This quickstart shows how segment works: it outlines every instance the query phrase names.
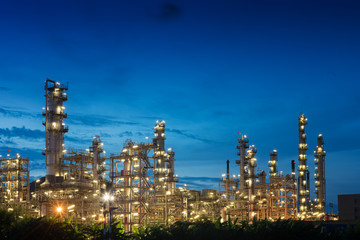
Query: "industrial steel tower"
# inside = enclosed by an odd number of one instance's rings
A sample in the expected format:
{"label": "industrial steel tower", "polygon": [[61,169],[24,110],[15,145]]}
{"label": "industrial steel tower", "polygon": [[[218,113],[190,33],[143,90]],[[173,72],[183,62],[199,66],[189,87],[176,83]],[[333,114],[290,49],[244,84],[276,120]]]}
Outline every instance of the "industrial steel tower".
{"label": "industrial steel tower", "polygon": [[317,197],[316,197],[315,201],[316,207],[315,205],[316,210],[322,212],[326,213],[326,191],[325,170],[325,161],[326,151],[324,151],[324,143],[322,134],[319,134],[318,137],[317,142],[317,146],[314,152],[315,159],[315,163],[316,167],[315,168],[315,193]]}
{"label": "industrial steel tower", "polygon": [[167,181],[168,185],[168,191],[170,191],[172,195],[173,194],[176,188],[176,182],[178,182],[178,180],[175,175],[175,153],[172,148],[169,148],[167,152],[167,158],[166,160],[167,164],[166,168],[168,169]]}
{"label": "industrial steel tower", "polygon": [[[165,121],[157,121],[154,128],[155,129],[154,134],[155,137],[153,138],[154,150],[155,168],[154,174],[155,176],[155,181],[156,185],[160,187],[162,185],[162,187],[167,188],[163,184],[159,184],[160,182],[163,183],[165,182],[166,169],[165,168]],[[163,189],[161,190],[165,190],[167,189]]]}
{"label": "industrial steel tower", "polygon": [[278,154],[277,150],[273,150],[270,154],[269,169],[270,167],[270,177],[274,177],[279,176],[278,169]]}
{"label": "industrial steel tower", "polygon": [[99,176],[99,167],[100,167],[102,163],[100,160],[100,154],[104,152],[102,148],[103,144],[99,136],[94,136],[93,139],[92,144],[89,148],[90,153],[93,158],[92,170],[94,182],[94,185],[98,186],[99,184],[99,180],[101,179],[105,179],[105,177],[103,176]]}
{"label": "industrial steel tower", "polygon": [[44,153],[46,157],[46,180],[45,185],[49,184],[53,184],[62,181],[61,163],[61,159],[63,155],[63,151],[64,133],[68,132],[68,128],[63,122],[67,115],[64,111],[65,107],[63,106],[63,102],[67,100],[67,96],[65,92],[68,88],[68,87],[56,82],[49,79],[45,81],[46,101],[46,105],[45,110],[42,115],[46,117],[46,121],[42,124],[44,124],[46,129],[46,147]]}
{"label": "industrial steel tower", "polygon": [[246,156],[248,163],[248,177],[249,177],[247,181],[248,182],[249,194],[248,196],[250,205],[249,214],[250,219],[255,216],[255,196],[256,198],[255,191],[255,185],[256,179],[257,177],[255,173],[255,169],[257,165],[256,163],[257,159],[256,160],[255,155],[257,151],[257,149],[252,145],[247,152],[247,156]]}
{"label": "industrial steel tower", "polygon": [[235,147],[238,149],[238,155],[241,159],[236,161],[236,164],[240,166],[240,172],[239,187],[240,195],[243,199],[243,197],[248,195],[247,190],[247,178],[248,180],[247,164],[248,164],[246,156],[246,152],[249,147],[249,139],[245,136],[247,135],[243,135],[242,137],[238,139],[239,144]]}
{"label": "industrial steel tower", "polygon": [[299,213],[306,213],[309,209],[309,192],[308,187],[307,174],[308,168],[306,164],[307,159],[306,156],[307,147],[305,129],[305,125],[307,125],[307,119],[304,115],[300,115],[298,119],[299,133],[299,145],[298,149],[299,153],[299,164],[298,169],[299,173],[298,178],[298,209]]}

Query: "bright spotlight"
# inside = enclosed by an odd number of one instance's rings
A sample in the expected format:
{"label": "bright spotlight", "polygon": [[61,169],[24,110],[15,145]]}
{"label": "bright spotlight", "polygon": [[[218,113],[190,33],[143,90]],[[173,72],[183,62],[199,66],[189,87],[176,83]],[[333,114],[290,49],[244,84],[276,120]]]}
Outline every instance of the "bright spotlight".
{"label": "bright spotlight", "polygon": [[61,213],[63,209],[62,208],[61,206],[58,206],[56,209],[57,212],[60,213]]}
{"label": "bright spotlight", "polygon": [[107,192],[104,196],[104,200],[107,201],[110,199],[110,196]]}

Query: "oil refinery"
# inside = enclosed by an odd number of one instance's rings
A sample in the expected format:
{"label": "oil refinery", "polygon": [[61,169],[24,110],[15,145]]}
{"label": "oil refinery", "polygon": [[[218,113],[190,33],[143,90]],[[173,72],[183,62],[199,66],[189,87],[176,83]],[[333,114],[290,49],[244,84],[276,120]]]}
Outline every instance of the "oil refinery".
{"label": "oil refinery", "polygon": [[246,135],[240,135],[236,146],[237,152],[236,164],[239,168],[236,175],[230,175],[229,159],[226,163],[227,172],[219,179],[219,190],[211,189],[193,190],[176,186],[179,180],[176,174],[175,163],[175,151],[165,146],[165,121],[156,121],[154,129],[154,136],[151,142],[145,143],[128,139],[123,145],[121,152],[105,155],[101,136],[95,136],[89,140],[89,148],[82,150],[64,147],[64,136],[69,130],[64,121],[67,117],[63,103],[68,100],[66,92],[69,86],[47,79],[45,83],[45,93],[46,105],[43,113],[46,136],[44,150],[46,170],[46,176],[38,179],[30,183],[30,160],[19,155],[15,157],[5,157],[0,159],[0,207],[7,210],[22,209],[24,213],[35,217],[54,216],[85,223],[98,221],[103,222],[111,222],[111,218],[121,219],[126,231],[131,232],[133,227],[159,223],[170,224],[180,220],[195,220],[205,218],[213,220],[220,218],[224,221],[229,218],[250,221],[254,218],[275,220],[286,219],[327,220],[326,208],[325,153],[323,136],[319,133],[314,154],[315,158],[314,183],[316,196],[314,200],[310,200],[310,170],[307,164],[307,140],[305,130],[308,120],[302,113],[298,118],[299,136],[297,172],[295,159],[288,163],[290,171],[287,175],[279,171],[277,150],[270,152],[268,163],[268,174],[264,169],[256,174],[257,160],[256,156],[257,150]]}

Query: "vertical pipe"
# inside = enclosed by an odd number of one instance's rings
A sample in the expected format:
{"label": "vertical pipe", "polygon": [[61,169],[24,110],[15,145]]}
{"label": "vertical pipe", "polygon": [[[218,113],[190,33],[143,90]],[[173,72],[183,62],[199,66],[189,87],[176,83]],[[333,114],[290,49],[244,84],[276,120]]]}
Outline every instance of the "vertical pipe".
{"label": "vertical pipe", "polygon": [[291,168],[292,178],[295,178],[295,160],[291,160]]}
{"label": "vertical pipe", "polygon": [[315,201],[316,207],[315,205],[316,210],[321,212],[326,213],[326,191],[325,170],[325,159],[326,153],[324,150],[324,143],[322,134],[318,135],[317,143],[317,147],[316,147],[314,152],[315,160],[315,191],[316,197]]}
{"label": "vertical pipe", "polygon": [[229,160],[227,160],[227,175],[226,176],[227,180],[230,180],[229,165]]}
{"label": "vertical pipe", "polygon": [[306,190],[308,194],[307,195],[307,204],[308,204],[307,208],[309,211],[311,207],[310,202],[310,174],[308,169],[307,171],[307,177],[306,182],[307,180],[307,186]]}
{"label": "vertical pipe", "polygon": [[226,163],[227,163],[227,167],[226,180],[226,184],[225,188],[227,189],[225,189],[226,193],[226,199],[229,200],[229,196],[230,184],[230,180],[229,165],[229,160],[227,160]]}

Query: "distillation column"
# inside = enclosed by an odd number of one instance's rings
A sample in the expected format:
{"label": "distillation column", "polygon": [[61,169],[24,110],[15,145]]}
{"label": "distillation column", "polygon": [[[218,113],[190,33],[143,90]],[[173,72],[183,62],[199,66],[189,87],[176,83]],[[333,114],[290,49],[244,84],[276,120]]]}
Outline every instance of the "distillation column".
{"label": "distillation column", "polygon": [[257,165],[256,164],[256,160],[255,155],[257,151],[257,149],[256,148],[252,146],[247,152],[248,153],[246,157],[248,161],[248,172],[249,176],[248,180],[249,196],[248,194],[250,206],[249,213],[249,218],[252,219],[255,215],[255,196],[256,198],[255,191],[255,186],[256,178],[255,169]]}
{"label": "distillation column", "polygon": [[61,159],[63,155],[63,151],[64,135],[68,130],[63,121],[68,115],[64,112],[65,107],[63,106],[63,102],[67,100],[67,96],[65,92],[68,88],[60,83],[47,79],[45,82],[46,99],[46,103],[45,112],[43,112],[43,116],[45,116],[46,120],[44,124],[46,129],[46,147],[44,153],[46,157],[46,180],[45,185],[54,183],[61,180],[60,176],[62,176],[61,169]]}
{"label": "distillation column", "polygon": [[[165,156],[164,158],[165,152],[165,121],[161,121],[161,122],[157,121],[154,128],[155,129],[154,134],[155,138],[153,138],[153,143],[155,147],[154,151],[156,163],[155,161],[155,185],[158,186],[160,185],[163,188],[166,186],[162,184],[165,182]],[[162,190],[166,190],[167,189],[162,189]]]}
{"label": "distillation column", "polygon": [[239,150],[238,156],[239,154],[240,160],[240,161],[235,162],[240,165],[240,174],[239,189],[241,198],[248,195],[247,191],[247,182],[248,178],[247,167],[247,163],[246,152],[249,147],[249,141],[246,135],[238,139],[239,144],[235,147]]}
{"label": "distillation column", "polygon": [[176,187],[176,182],[178,181],[175,175],[175,152],[171,149],[173,148],[169,148],[167,152],[167,162],[168,176],[167,183],[168,181],[168,192],[169,190],[171,194],[174,194]]}
{"label": "distillation column", "polygon": [[228,202],[229,198],[230,182],[230,178],[229,165],[229,160],[227,160],[227,166],[226,181],[225,189],[226,195],[226,199]]}
{"label": "distillation column", "polygon": [[269,163],[270,171],[270,177],[275,177],[279,176],[278,169],[278,154],[277,150],[273,150],[270,154],[270,159]]}
{"label": "distillation column", "polygon": [[299,170],[298,183],[298,209],[299,213],[306,213],[309,209],[308,210],[309,202],[309,195],[307,177],[307,172],[308,168],[306,164],[307,159],[306,156],[307,147],[305,129],[305,125],[307,125],[307,119],[304,115],[300,115],[298,120],[299,132],[299,145],[298,149],[299,153],[299,165],[298,172]]}
{"label": "distillation column", "polygon": [[100,153],[104,152],[103,151],[102,147],[103,145],[99,136],[95,136],[92,142],[92,146],[88,149],[90,149],[90,152],[93,156],[93,160],[92,169],[94,182],[99,186],[99,181],[101,177],[100,178],[98,173],[99,169],[99,165],[101,164],[100,157]]}
{"label": "distillation column", "polygon": [[315,201],[316,207],[315,205],[316,210],[322,212],[326,213],[326,191],[325,170],[325,161],[326,151],[324,151],[324,143],[322,134],[319,134],[318,137],[317,142],[317,146],[314,152],[315,160],[315,193],[317,197],[316,197]]}

